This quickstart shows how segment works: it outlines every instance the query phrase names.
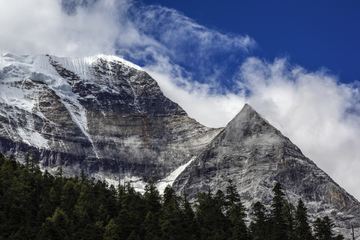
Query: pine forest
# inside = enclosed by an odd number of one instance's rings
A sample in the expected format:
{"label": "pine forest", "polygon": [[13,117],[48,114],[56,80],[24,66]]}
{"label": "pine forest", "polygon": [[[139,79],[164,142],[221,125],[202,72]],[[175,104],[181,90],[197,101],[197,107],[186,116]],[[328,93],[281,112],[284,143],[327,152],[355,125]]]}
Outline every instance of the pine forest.
{"label": "pine forest", "polygon": [[150,181],[146,186],[144,194],[135,191],[129,183],[124,185],[110,186],[104,181],[97,181],[86,176],[83,171],[79,177],[64,177],[60,166],[55,175],[40,170],[34,154],[29,151],[25,158],[24,164],[20,164],[13,156],[6,157],[0,153],[0,239],[84,239],[124,240],[137,239],[154,240],[158,239],[175,240],[185,239],[218,240],[222,239],[237,240],[339,240],[345,238],[341,235],[335,236],[333,229],[334,225],[328,216],[310,223],[306,208],[300,198],[296,207],[285,200],[283,191],[280,182],[273,187],[273,197],[271,206],[268,210],[261,202],[255,203],[251,209],[246,209],[232,181],[228,179],[228,185],[225,192],[219,191],[214,194],[210,191],[206,192],[199,192],[194,202],[189,202],[186,196],[177,196],[175,192],[169,185],[161,196],[154,183]]}

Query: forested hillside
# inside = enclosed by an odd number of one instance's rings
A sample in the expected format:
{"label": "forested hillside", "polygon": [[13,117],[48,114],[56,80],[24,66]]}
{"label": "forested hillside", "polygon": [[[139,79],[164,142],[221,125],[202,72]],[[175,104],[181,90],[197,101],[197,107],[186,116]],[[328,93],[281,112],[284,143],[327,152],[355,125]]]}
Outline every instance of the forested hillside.
{"label": "forested hillside", "polygon": [[[33,154],[29,152],[26,157],[25,164],[19,164],[13,156],[6,157],[0,153],[0,239],[113,239],[144,239],[148,240],[163,239],[239,239],[300,240],[314,239],[318,240],[345,239],[340,235],[335,237],[332,231],[333,225],[329,218],[317,219],[314,224],[309,224],[306,208],[300,198],[296,208],[285,200],[281,186],[278,182],[273,189],[274,196],[269,212],[259,201],[251,209],[245,209],[236,188],[230,179],[225,193],[218,191],[215,195],[210,192],[198,193],[196,201],[192,204],[187,201],[186,196],[176,196],[174,191],[169,185],[161,197],[153,182],[149,182],[143,195],[135,191],[129,182],[126,186],[110,186],[105,182],[88,179],[84,173],[73,178],[64,177],[60,167],[54,177],[46,171],[41,173]],[[253,220],[247,223],[247,215]]]}

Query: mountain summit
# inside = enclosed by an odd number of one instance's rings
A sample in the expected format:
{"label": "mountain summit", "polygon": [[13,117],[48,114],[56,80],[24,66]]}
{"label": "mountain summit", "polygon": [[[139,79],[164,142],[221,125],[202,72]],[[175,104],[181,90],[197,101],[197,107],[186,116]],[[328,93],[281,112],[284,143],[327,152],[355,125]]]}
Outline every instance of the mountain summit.
{"label": "mountain summit", "polygon": [[235,184],[246,206],[249,208],[258,200],[269,206],[273,195],[272,190],[276,182],[280,182],[285,190],[287,199],[295,205],[299,197],[305,202],[312,219],[329,215],[335,222],[337,228],[344,236],[348,236],[352,225],[358,234],[360,225],[360,203],[337,184],[300,151],[292,142],[263,118],[250,106],[246,104],[237,116],[224,128],[215,129],[206,127],[191,119],[181,107],[164,96],[155,80],[139,67],[118,57],[101,55],[81,58],[63,58],[47,55],[23,56],[8,54],[0,59],[0,151],[6,155],[12,154],[22,160],[29,149],[38,157],[42,169],[54,172],[61,165],[66,174],[72,176],[84,170],[89,176],[115,184],[129,182],[139,191],[143,191],[145,183],[149,180],[156,181],[161,191],[168,183],[180,194],[187,193],[191,201],[199,191],[209,191],[225,190],[229,178]]}
{"label": "mountain summit", "polygon": [[[228,178],[236,185],[243,200],[248,208],[258,201],[270,206],[273,195],[272,189],[276,182],[280,182],[285,190],[287,200],[295,205],[300,197],[306,204],[309,212],[313,219],[329,212],[340,228],[349,228],[351,224],[358,226],[360,218],[360,203],[336,183],[324,172],[315,165],[313,161],[304,156],[298,147],[294,145],[291,141],[259,115],[252,107],[246,104],[239,114],[207,145],[201,153],[176,179],[173,186],[179,193],[188,193],[190,198],[194,197],[198,191],[202,192],[222,190],[226,191],[227,182]],[[356,216],[353,220],[351,216]]]}

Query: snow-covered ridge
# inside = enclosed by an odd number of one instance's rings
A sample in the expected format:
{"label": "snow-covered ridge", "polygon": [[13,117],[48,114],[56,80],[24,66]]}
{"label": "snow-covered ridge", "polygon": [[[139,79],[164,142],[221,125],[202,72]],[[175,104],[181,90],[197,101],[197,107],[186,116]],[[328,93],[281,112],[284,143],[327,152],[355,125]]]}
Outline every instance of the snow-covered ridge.
{"label": "snow-covered ridge", "polygon": [[117,56],[99,54],[97,55],[86,57],[78,57],[70,58],[62,57],[50,56],[50,57],[64,68],[68,70],[73,72],[79,76],[84,79],[89,79],[89,67],[91,67],[93,63],[95,63],[100,59],[102,59],[109,62],[119,62],[127,66],[143,72],[142,68]]}
{"label": "snow-covered ridge", "polygon": [[87,80],[91,79],[91,74],[90,67],[100,59],[112,62],[120,62],[125,65],[138,70],[143,71],[140,67],[116,56],[110,56],[101,54],[88,57],[77,57],[71,58],[51,56],[42,54],[30,56],[26,55],[21,55],[7,54],[4,56],[0,56],[0,80],[7,80],[11,78],[15,81],[24,80],[32,80],[44,83],[56,92],[60,94],[72,97],[74,95],[71,87],[67,80],[61,77],[53,65],[54,62],[64,68],[74,73],[82,79]]}
{"label": "snow-covered ridge", "polygon": [[0,57],[0,71],[7,67],[13,66],[22,69],[24,74],[32,72],[40,72],[47,75],[52,76],[59,76],[54,68],[50,63],[49,59],[51,59],[59,64],[64,68],[68,70],[73,72],[82,78],[88,79],[89,74],[89,68],[100,59],[111,62],[119,62],[127,66],[143,72],[142,68],[134,64],[119,57],[111,55],[106,55],[100,54],[92,56],[86,57],[59,57],[51,55],[46,54],[32,55],[21,55],[7,54]]}
{"label": "snow-covered ridge", "polygon": [[[140,67],[121,58],[116,56],[99,54],[94,56],[86,57],[74,57],[70,58],[64,57],[59,57],[46,54],[32,55],[21,55],[7,54],[0,57],[0,81],[5,82],[11,82],[32,80],[44,83],[58,94],[72,98],[76,98],[72,92],[72,88],[66,79],[60,76],[53,64],[54,63],[75,74],[83,80],[91,80],[91,67],[100,59],[110,62],[119,62],[131,68],[141,71],[143,71]],[[2,102],[8,102],[3,99],[7,96],[2,96]],[[24,99],[19,95],[17,99]]]}
{"label": "snow-covered ridge", "polygon": [[[73,93],[72,88],[68,80],[60,76],[56,66],[60,66],[68,71],[73,73],[83,80],[88,80],[93,79],[91,69],[100,59],[110,62],[120,63],[133,69],[143,71],[140,67],[116,56],[110,56],[101,54],[88,57],[75,57],[71,58],[52,56],[47,54],[29,55],[17,55],[9,53],[0,57],[0,103],[15,107],[37,115],[42,118],[46,118],[41,112],[36,110],[38,103],[38,92],[41,89],[31,89],[23,87],[25,83],[34,81],[46,84],[49,89],[53,90],[67,109],[72,119],[78,126],[91,143],[94,149],[95,155],[98,156],[97,151],[89,134],[85,108],[80,103],[77,95]],[[49,148],[45,139],[41,137],[41,134],[29,129],[18,128],[13,134],[8,134],[11,139],[14,134],[21,137],[23,142],[41,148]]]}

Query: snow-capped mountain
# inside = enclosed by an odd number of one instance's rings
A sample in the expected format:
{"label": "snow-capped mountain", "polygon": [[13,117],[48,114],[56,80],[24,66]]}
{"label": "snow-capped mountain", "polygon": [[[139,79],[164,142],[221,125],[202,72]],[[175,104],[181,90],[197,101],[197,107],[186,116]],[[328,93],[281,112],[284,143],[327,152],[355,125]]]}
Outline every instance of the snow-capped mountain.
{"label": "snow-capped mountain", "polygon": [[164,189],[167,184],[173,185],[178,193],[188,193],[191,200],[198,191],[210,191],[224,190],[227,184],[226,180],[232,179],[238,188],[244,202],[248,208],[257,201],[261,201],[266,205],[270,204],[272,196],[271,190],[278,180],[283,186],[289,200],[295,205],[299,197],[305,202],[312,218],[328,216],[335,220],[337,228],[345,237],[349,236],[351,225],[356,229],[356,234],[360,235],[360,203],[337,184],[309,159],[305,157],[299,149],[248,105],[224,128],[214,129],[206,127],[191,119],[181,107],[164,96],[155,80],[139,67],[118,57],[101,55],[81,58],[63,58],[47,55],[23,56],[8,54],[0,58],[0,151],[6,155],[12,154],[22,160],[29,149],[39,157],[41,168],[53,172],[61,165],[65,173],[69,175],[79,174],[82,169],[92,177],[106,180],[111,183],[130,181],[137,190],[141,191],[148,179],[156,181],[160,190]]}
{"label": "snow-capped mountain", "polygon": [[138,183],[140,190],[149,177],[155,181],[164,178],[181,166],[189,162],[221,129],[213,129],[205,127],[188,117],[182,108],[164,96],[156,82],[144,71],[139,67],[118,57],[100,55],[83,58],[61,58],[47,55],[19,56],[9,54],[0,59],[0,123],[0,150],[7,155],[12,154],[21,159],[29,148],[37,154],[43,168],[52,169],[62,166],[66,173],[72,175],[84,170],[91,176],[98,179],[119,180],[131,180]]}

